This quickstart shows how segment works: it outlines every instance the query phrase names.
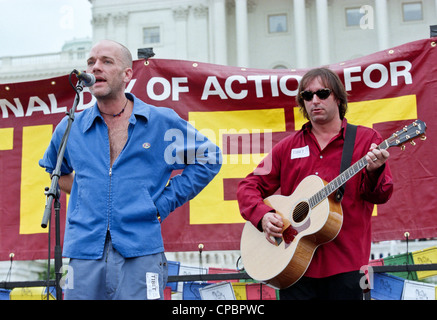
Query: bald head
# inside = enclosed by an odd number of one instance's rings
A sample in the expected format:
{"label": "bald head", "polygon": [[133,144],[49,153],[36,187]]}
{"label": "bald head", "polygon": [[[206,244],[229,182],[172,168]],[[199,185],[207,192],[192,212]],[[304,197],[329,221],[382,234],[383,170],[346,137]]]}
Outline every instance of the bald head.
{"label": "bald head", "polygon": [[100,41],[95,44],[91,50],[92,51],[94,50],[93,49],[101,47],[112,48],[115,50],[116,57],[119,60],[122,67],[128,68],[132,68],[133,62],[132,56],[128,48],[121,44],[121,43],[111,40],[106,39]]}

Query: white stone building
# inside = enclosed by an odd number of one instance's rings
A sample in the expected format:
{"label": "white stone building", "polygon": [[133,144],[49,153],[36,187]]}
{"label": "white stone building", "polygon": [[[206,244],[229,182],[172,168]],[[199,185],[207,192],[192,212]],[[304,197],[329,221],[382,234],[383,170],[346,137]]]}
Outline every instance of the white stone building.
{"label": "white stone building", "polygon": [[86,67],[86,60],[88,53],[91,48],[92,44],[91,38],[85,38],[81,39],[74,39],[65,43],[60,52],[45,53],[34,55],[10,56],[0,57],[0,83],[8,83],[30,81],[50,78],[63,75],[67,75],[74,69],[84,70]]}
{"label": "white stone building", "polygon": [[253,68],[299,68],[315,66],[344,61],[408,42],[429,37],[429,26],[437,23],[437,1],[395,0],[271,0],[152,0],[147,1],[127,0],[122,2],[114,0],[90,0],[92,7],[94,40],[109,38],[122,42],[135,53],[138,48],[153,47],[157,58],[182,59]]}
{"label": "white stone building", "polygon": [[437,0],[243,0],[89,0],[92,6],[92,39],[73,39],[70,44],[75,46],[76,55],[65,47],[61,52],[29,56],[11,57],[0,57],[0,83],[34,80],[68,74],[72,68],[85,67],[84,55],[88,52],[92,43],[102,39],[113,39],[125,44],[132,52],[135,60],[138,48],[152,47],[157,58],[190,60],[236,66],[267,69],[280,68],[305,68],[345,61],[409,42],[430,37],[430,25],[437,25]]}

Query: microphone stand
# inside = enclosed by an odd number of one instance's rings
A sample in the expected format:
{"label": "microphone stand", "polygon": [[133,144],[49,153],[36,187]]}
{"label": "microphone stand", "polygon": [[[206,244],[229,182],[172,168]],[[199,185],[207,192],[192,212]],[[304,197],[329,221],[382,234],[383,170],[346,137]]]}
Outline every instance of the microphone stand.
{"label": "microphone stand", "polygon": [[[71,81],[71,77],[74,72],[69,74],[69,81],[76,93],[76,97],[73,104],[73,107],[67,112],[68,120],[67,126],[59,147],[56,166],[51,175],[51,184],[50,188],[46,187],[45,189],[46,201],[44,213],[41,225],[42,228],[46,228],[49,222],[51,216],[52,204],[55,211],[55,251],[54,249],[55,257],[55,273],[56,295],[56,300],[62,300],[62,290],[60,284],[62,273],[62,251],[60,243],[60,210],[61,206],[59,201],[60,197],[60,189],[58,183],[61,173],[61,168],[66,147],[72,124],[73,123],[77,106],[80,100],[80,93],[83,89],[84,84],[82,80],[79,80],[75,88]],[[49,300],[50,261],[50,227],[48,233],[48,263],[47,286],[47,300]]]}

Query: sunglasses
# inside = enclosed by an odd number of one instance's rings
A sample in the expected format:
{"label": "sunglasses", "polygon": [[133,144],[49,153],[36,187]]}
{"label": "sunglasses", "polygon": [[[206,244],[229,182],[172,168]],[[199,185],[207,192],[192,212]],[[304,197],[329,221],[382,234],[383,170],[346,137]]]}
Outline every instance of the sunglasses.
{"label": "sunglasses", "polygon": [[319,99],[323,100],[327,99],[330,95],[331,94],[331,90],[327,88],[323,88],[325,89],[320,89],[314,92],[310,91],[302,91],[300,94],[301,97],[306,101],[310,101],[314,98],[313,97],[315,93]]}

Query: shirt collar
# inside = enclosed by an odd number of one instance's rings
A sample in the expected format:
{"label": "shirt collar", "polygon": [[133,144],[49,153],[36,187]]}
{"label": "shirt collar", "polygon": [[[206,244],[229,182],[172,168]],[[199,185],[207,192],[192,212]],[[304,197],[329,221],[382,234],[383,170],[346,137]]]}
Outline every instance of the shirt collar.
{"label": "shirt collar", "polygon": [[[125,93],[126,97],[130,100],[134,102],[133,111],[129,119],[129,123],[135,124],[137,120],[137,116],[143,117],[148,121],[150,114],[150,106],[137,98],[133,94],[129,93]],[[91,109],[85,117],[82,129],[83,133],[90,129],[93,124],[97,118],[103,119],[96,102],[93,107],[89,108]]]}
{"label": "shirt collar", "polygon": [[343,139],[345,138],[347,123],[347,119],[345,118],[343,118],[342,123],[341,129],[342,131],[342,135]]}

